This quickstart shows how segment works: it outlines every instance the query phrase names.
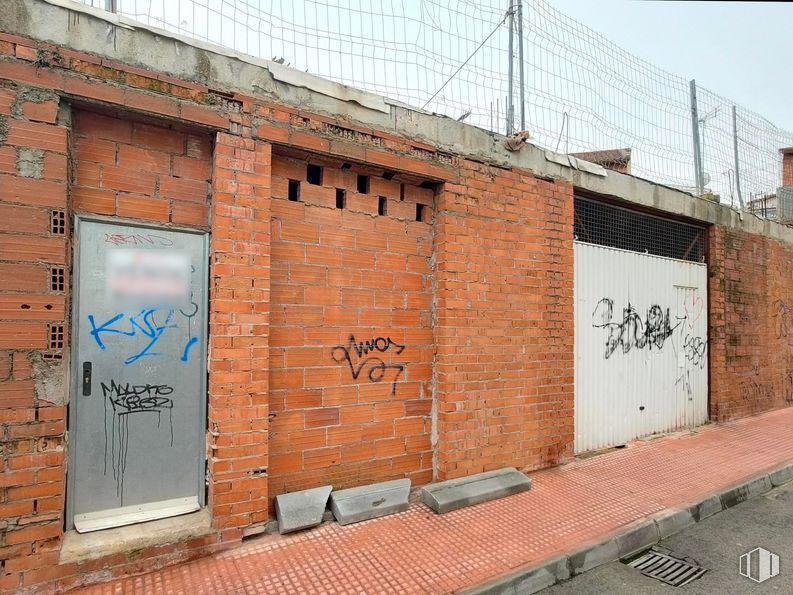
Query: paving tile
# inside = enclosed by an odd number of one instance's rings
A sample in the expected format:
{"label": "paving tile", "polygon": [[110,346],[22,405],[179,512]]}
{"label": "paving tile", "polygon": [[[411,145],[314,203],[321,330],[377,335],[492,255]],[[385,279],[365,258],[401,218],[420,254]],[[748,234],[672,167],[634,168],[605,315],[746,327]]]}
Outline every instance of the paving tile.
{"label": "paving tile", "polygon": [[238,547],[201,560],[81,590],[84,594],[169,593],[213,594],[240,593],[448,593],[471,586],[524,565],[539,562],[609,534],[623,526],[670,507],[680,507],[763,472],[767,472],[793,460],[793,407],[730,423],[707,425],[689,433],[683,433],[648,442],[636,441],[624,449],[531,474],[534,484],[530,491],[437,516],[421,503],[413,503],[407,512],[346,526],[330,523],[300,534],[254,538]]}

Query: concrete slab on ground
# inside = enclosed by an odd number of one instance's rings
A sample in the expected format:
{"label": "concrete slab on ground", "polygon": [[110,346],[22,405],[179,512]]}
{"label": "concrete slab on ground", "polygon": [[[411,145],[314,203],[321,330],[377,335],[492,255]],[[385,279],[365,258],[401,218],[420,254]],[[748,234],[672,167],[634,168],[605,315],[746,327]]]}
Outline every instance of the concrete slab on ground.
{"label": "concrete slab on ground", "polygon": [[421,491],[422,502],[436,512],[440,514],[527,491],[531,488],[531,479],[513,468],[506,468],[427,485]]}
{"label": "concrete slab on ground", "polygon": [[341,525],[345,525],[406,511],[409,507],[409,496],[411,483],[409,479],[396,480],[331,492],[331,509],[336,519]]}
{"label": "concrete slab on ground", "polygon": [[313,527],[318,525],[322,522],[327,503],[333,487],[328,485],[292,493],[282,494],[275,497],[275,507],[278,524],[279,533],[283,534]]}

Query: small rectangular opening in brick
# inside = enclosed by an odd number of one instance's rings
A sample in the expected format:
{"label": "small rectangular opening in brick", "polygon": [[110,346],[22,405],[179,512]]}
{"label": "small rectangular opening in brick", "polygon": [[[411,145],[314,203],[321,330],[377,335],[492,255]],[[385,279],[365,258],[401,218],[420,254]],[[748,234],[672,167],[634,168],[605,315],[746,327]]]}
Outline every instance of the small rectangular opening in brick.
{"label": "small rectangular opening in brick", "polygon": [[64,325],[60,324],[50,324],[48,328],[48,349],[53,350],[59,350],[63,348],[64,344]]}
{"label": "small rectangular opening in brick", "polygon": [[54,267],[50,269],[50,285],[51,291],[58,292],[65,291],[65,269],[61,267]]}
{"label": "small rectangular opening in brick", "polygon": [[425,205],[418,203],[416,205],[416,221],[421,222],[425,221],[426,212]]}
{"label": "small rectangular opening in brick", "polygon": [[363,194],[369,194],[369,176],[361,175],[357,175],[357,192]]}
{"label": "small rectangular opening in brick", "polygon": [[394,172],[389,171],[385,171],[382,176],[385,180],[391,180],[394,178],[395,174]]}
{"label": "small rectangular opening in brick", "polygon": [[323,171],[322,166],[311,164],[307,164],[307,173],[306,178],[308,183],[314,185],[322,185]]}
{"label": "small rectangular opening in brick", "polygon": [[344,209],[346,202],[346,194],[345,190],[337,188],[336,191],[336,209]]}
{"label": "small rectangular opening in brick", "polygon": [[404,201],[405,197],[405,185],[406,184],[402,183],[400,185],[400,200],[403,201]]}
{"label": "small rectangular opening in brick", "polygon": [[64,235],[66,232],[66,219],[65,212],[61,210],[53,210],[51,213],[51,233],[55,235]]}
{"label": "small rectangular opening in brick", "polygon": [[378,196],[378,214],[381,216],[385,216],[387,213],[387,199],[383,196]]}
{"label": "small rectangular opening in brick", "polygon": [[294,202],[299,201],[300,195],[300,182],[296,180],[289,180],[288,185],[288,200]]}

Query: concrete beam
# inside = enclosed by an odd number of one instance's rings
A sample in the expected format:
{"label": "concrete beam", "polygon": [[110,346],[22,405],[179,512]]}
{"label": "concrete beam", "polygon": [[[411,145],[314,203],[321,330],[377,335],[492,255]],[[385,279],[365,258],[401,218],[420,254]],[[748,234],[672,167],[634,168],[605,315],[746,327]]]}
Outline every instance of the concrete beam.
{"label": "concrete beam", "polygon": [[278,528],[280,535],[316,526],[321,523],[327,506],[328,498],[332,490],[332,486],[328,485],[292,493],[282,494],[275,497],[275,509],[278,522]]}
{"label": "concrete beam", "polygon": [[527,491],[531,488],[531,480],[523,474],[512,468],[505,468],[499,470],[477,474],[462,478],[450,480],[429,485],[424,487],[421,492],[422,502],[436,512],[440,514],[477,504]]}
{"label": "concrete beam", "polygon": [[401,479],[337,491],[331,493],[331,509],[337,521],[343,525],[364,521],[408,510],[409,506],[409,495],[411,483],[410,479]]}

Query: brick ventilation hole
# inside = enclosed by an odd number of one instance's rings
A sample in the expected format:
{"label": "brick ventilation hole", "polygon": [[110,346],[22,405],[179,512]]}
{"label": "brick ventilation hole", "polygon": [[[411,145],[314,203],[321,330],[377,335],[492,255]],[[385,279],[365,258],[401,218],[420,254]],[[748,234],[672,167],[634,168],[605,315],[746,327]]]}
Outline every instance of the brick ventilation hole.
{"label": "brick ventilation hole", "polygon": [[405,199],[405,185],[406,184],[402,183],[400,185],[400,201],[404,201]]}
{"label": "brick ventilation hole", "polygon": [[49,269],[50,290],[54,292],[61,292],[65,291],[65,267],[53,267]]}
{"label": "brick ventilation hole", "polygon": [[378,214],[381,216],[385,216],[387,213],[387,199],[383,196],[378,196]]}
{"label": "brick ventilation hole", "polygon": [[346,194],[345,190],[336,188],[336,209],[344,209],[346,201]]}
{"label": "brick ventilation hole", "polygon": [[51,213],[51,233],[55,235],[65,235],[66,231],[66,215],[64,211],[60,210],[52,210]]}
{"label": "brick ventilation hole", "polygon": [[299,201],[300,195],[300,182],[296,180],[289,180],[288,185],[288,200],[294,202]]}
{"label": "brick ventilation hole", "polygon": [[416,205],[416,221],[421,222],[425,221],[425,205],[418,203]]}
{"label": "brick ventilation hole", "polygon": [[369,177],[364,175],[357,175],[357,192],[361,194],[369,194]]}
{"label": "brick ventilation hole", "polygon": [[62,351],[64,346],[65,328],[63,324],[56,323],[48,325],[48,350],[42,354],[43,359],[48,360],[62,360]]}

